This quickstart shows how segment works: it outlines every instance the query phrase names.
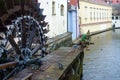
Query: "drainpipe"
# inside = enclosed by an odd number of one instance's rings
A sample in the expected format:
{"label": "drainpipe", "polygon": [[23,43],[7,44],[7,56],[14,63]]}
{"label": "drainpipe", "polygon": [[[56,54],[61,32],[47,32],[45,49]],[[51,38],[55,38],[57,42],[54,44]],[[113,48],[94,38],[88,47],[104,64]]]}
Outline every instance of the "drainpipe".
{"label": "drainpipe", "polygon": [[67,1],[67,33],[68,31],[68,0]]}
{"label": "drainpipe", "polygon": [[[79,29],[78,20],[78,14],[79,4],[79,0],[77,0],[76,11],[76,38],[78,38],[77,34],[78,36],[78,29],[81,30]],[[79,32],[80,32],[80,31],[79,30]]]}
{"label": "drainpipe", "polygon": [[76,40],[77,38],[77,5],[76,7]]}

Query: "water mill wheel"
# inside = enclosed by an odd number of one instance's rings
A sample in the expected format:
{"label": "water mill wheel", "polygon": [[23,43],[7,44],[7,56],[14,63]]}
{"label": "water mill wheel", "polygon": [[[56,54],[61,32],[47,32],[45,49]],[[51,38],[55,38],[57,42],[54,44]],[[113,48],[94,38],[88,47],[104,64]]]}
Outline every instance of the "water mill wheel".
{"label": "water mill wheel", "polygon": [[[46,16],[44,15],[43,14],[43,9],[40,9],[40,3],[37,3],[37,0],[8,0],[10,1],[4,0],[0,0],[0,80],[6,80],[10,77],[16,73],[20,71],[31,64],[37,64],[39,67],[42,63],[41,58],[45,56],[47,54],[46,51],[46,45],[47,37],[44,35],[49,31],[45,28],[48,23],[44,21],[44,20]],[[40,52],[39,57],[37,56],[36,58],[35,54],[39,51]]]}

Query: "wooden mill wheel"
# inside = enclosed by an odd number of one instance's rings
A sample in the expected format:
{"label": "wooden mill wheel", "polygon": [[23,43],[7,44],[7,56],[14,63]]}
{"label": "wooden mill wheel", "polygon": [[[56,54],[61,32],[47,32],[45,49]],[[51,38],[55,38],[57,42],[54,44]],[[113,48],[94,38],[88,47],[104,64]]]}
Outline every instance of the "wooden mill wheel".
{"label": "wooden mill wheel", "polygon": [[[43,9],[38,8],[40,7],[40,3],[37,3],[36,0],[8,0],[10,1],[4,0],[0,0],[0,80],[6,80],[14,74],[25,68],[27,66],[36,62],[38,62],[35,64],[41,65],[41,59],[46,53],[46,44],[47,38],[45,35],[48,31],[46,28],[47,22],[44,21],[44,20],[46,16],[42,14],[43,10]],[[34,55],[38,52],[39,50],[40,52],[40,56],[36,58]]]}

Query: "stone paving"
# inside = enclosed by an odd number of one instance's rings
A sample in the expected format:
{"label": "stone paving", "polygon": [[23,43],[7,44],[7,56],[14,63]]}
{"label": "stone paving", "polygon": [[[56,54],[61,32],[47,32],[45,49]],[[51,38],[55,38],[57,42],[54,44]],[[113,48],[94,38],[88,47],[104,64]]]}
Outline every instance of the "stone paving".
{"label": "stone paving", "polygon": [[83,66],[83,79],[81,80],[120,80],[120,29],[116,29],[118,30],[115,30],[115,32],[111,31],[106,32],[92,36],[92,40],[94,43],[94,45],[90,45],[89,47],[90,49],[89,51],[85,51],[84,61]]}

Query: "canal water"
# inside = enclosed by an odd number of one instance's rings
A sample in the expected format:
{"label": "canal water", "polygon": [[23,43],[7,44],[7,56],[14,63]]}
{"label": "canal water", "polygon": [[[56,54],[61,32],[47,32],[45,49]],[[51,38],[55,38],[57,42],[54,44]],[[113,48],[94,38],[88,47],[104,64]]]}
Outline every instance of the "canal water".
{"label": "canal water", "polygon": [[116,29],[115,31],[109,31],[102,33],[92,36],[92,40],[90,41],[94,42],[94,45],[90,45],[89,47],[90,49],[89,51],[85,51],[84,61],[83,66],[83,79],[81,80],[120,80],[120,29]]}

